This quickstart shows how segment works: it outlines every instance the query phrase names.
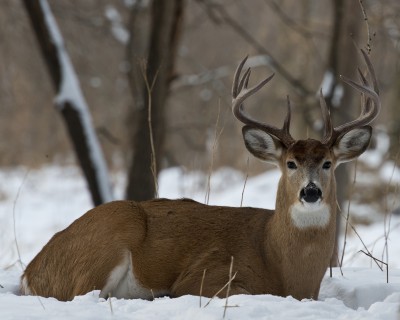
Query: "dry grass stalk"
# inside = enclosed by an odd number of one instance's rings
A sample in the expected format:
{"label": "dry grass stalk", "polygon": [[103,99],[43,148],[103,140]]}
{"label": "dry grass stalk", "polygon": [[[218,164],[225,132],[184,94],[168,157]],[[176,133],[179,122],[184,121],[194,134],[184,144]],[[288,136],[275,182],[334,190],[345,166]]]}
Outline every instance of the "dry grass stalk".
{"label": "dry grass stalk", "polygon": [[342,271],[342,266],[340,264],[338,254],[336,254],[337,262],[342,276],[344,276],[343,269]]}
{"label": "dry grass stalk", "polygon": [[347,242],[347,237],[348,229],[350,214],[351,200],[354,193],[355,185],[356,181],[357,169],[358,160],[356,160],[355,165],[354,172],[354,176],[352,184],[350,185],[350,189],[348,201],[347,212],[346,222],[344,236],[344,240],[341,258],[339,265],[342,266]]}
{"label": "dry grass stalk", "polygon": [[211,179],[213,168],[214,163],[214,159],[218,144],[218,141],[224,129],[224,125],[219,132],[218,130],[219,123],[220,119],[221,109],[221,104],[219,99],[218,108],[218,112],[217,119],[215,125],[215,133],[214,138],[211,155],[211,160],[208,172],[207,183],[207,185],[205,197],[205,202],[208,206],[211,189]]}
{"label": "dry grass stalk", "polygon": [[231,256],[231,261],[230,265],[229,274],[228,288],[227,288],[225,304],[224,308],[223,319],[225,319],[227,307],[228,307],[228,299],[230,291],[231,284],[232,280],[232,274],[234,258],[235,257]]}
{"label": "dry grass stalk", "polygon": [[248,171],[249,173],[249,157],[247,157],[246,168],[246,175],[244,183],[242,192],[241,196],[241,200],[240,207],[244,206],[243,205],[244,194],[248,178],[249,174]]}
{"label": "dry grass stalk", "polygon": [[112,315],[114,315],[112,303],[111,294],[109,293],[108,297],[109,303],[111,314]]}
{"label": "dry grass stalk", "polygon": [[[382,254],[382,260],[384,260],[384,255],[386,252],[386,258],[387,278],[387,282],[389,281],[388,279],[389,257],[388,240],[391,227],[392,210],[389,209],[388,200],[389,189],[392,183],[396,167],[396,164],[399,157],[399,151],[398,151],[395,157],[394,163],[392,171],[391,176],[388,183],[385,195],[385,203],[384,230],[384,234],[385,242]],[[396,184],[394,193],[397,194],[398,192],[398,184]],[[393,198],[393,202],[392,207],[396,206],[395,205],[395,201]]]}
{"label": "dry grass stalk", "polygon": [[13,203],[13,223],[14,239],[18,257],[18,261],[22,270],[26,269],[22,262],[21,257],[19,246],[17,239],[16,226],[16,205],[20,195],[21,190],[25,182],[30,171],[28,169],[24,176],[20,186],[19,187],[17,191],[17,193]]}
{"label": "dry grass stalk", "polygon": [[202,305],[202,300],[201,302],[203,288],[204,282],[206,271],[208,269],[204,269],[203,272],[200,288],[199,301],[199,306],[201,309]]}
{"label": "dry grass stalk", "polygon": [[[369,250],[354,226],[349,222],[348,223],[351,228],[357,236],[361,242],[364,248],[368,253],[368,257],[369,256],[373,257],[372,256],[371,252]],[[373,259],[381,271],[383,271],[382,267],[377,263],[378,259],[375,258]],[[345,219],[348,219],[343,215],[341,216]]]}
{"label": "dry grass stalk", "polygon": [[37,299],[41,306],[42,306],[43,310],[47,310],[46,309],[42,301],[41,302],[41,297],[39,296],[34,288],[31,288],[31,291],[32,289],[34,295]]}
{"label": "dry grass stalk", "polygon": [[[358,251],[362,253],[363,253],[372,259],[378,264],[378,262],[386,266],[386,277],[387,283],[389,283],[388,264],[383,261],[376,258],[369,253],[368,253],[363,250]],[[383,271],[382,268],[381,271]]]}
{"label": "dry grass stalk", "polygon": [[158,198],[158,188],[159,190],[158,183],[157,174],[156,155],[155,151],[152,124],[152,93],[156,80],[158,76],[159,68],[153,78],[151,85],[149,82],[147,74],[147,63],[144,61],[142,61],[140,69],[145,83],[148,99],[148,117],[147,122],[148,120],[149,131],[151,150],[151,170],[153,177],[155,189],[155,198]]}
{"label": "dry grass stalk", "polygon": [[209,299],[209,300],[204,307],[204,308],[208,306],[211,302],[211,301],[217,297],[219,293],[220,293],[226,288],[227,288],[228,284],[229,286],[230,284],[235,278],[237,274],[237,272],[234,273],[234,274],[224,286],[214,294],[212,298]]}

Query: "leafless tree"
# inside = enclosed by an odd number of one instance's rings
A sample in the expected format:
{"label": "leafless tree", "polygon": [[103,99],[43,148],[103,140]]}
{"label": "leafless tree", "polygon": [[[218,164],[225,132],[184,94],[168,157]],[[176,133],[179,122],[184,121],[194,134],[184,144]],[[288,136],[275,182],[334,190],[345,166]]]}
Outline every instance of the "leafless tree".
{"label": "leafless tree", "polygon": [[[128,51],[131,68],[130,78],[134,95],[135,108],[132,114],[133,131],[132,140],[132,146],[133,154],[129,172],[126,195],[127,199],[144,200],[153,198],[156,193],[156,185],[155,180],[162,163],[165,132],[165,106],[173,73],[177,47],[183,18],[184,0],[165,1],[161,0],[154,0],[151,5],[149,16],[150,22],[148,34],[144,30],[143,20],[138,17],[140,3],[132,8],[130,27],[130,40]],[[149,38],[143,38],[143,33],[147,34]],[[142,57],[139,52],[144,53]]]}
{"label": "leafless tree", "polygon": [[[108,179],[108,175],[104,159],[92,125],[86,103],[82,98],[79,87],[74,87],[71,95],[79,95],[79,100],[69,97],[56,101],[56,106],[62,115],[90,190],[93,202],[96,205],[112,200],[111,189]],[[67,89],[62,86],[77,85],[76,79],[71,79],[73,71],[70,64],[69,58],[65,50],[62,38],[51,12],[47,1],[29,0],[24,0],[25,8],[28,14],[34,31],[38,41],[55,90],[58,95],[63,94],[62,91]],[[72,81],[75,83],[66,83]]]}

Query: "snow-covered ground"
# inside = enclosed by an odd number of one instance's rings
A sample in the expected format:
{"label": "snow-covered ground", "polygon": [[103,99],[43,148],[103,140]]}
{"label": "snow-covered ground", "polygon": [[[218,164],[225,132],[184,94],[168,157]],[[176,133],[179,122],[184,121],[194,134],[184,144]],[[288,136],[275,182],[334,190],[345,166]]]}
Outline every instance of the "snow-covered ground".
{"label": "snow-covered ground", "polygon": [[[200,309],[200,297],[186,296],[176,299],[160,298],[154,301],[110,299],[106,301],[98,298],[99,292],[95,291],[76,298],[71,302],[60,302],[51,298],[45,298],[18,296],[19,277],[23,267],[31,260],[54,233],[64,228],[91,207],[90,198],[79,170],[74,167],[49,166],[39,170],[15,169],[0,170],[0,319],[104,319],[108,318],[129,319],[222,319],[226,299],[215,299],[205,308],[208,299],[203,298]],[[371,259],[358,251],[365,250],[359,238],[352,233],[348,236],[342,271],[334,269],[332,278],[327,274],[322,284],[319,301],[298,301],[290,297],[285,298],[268,295],[250,296],[234,296],[229,298],[226,319],[400,319],[400,216],[391,216],[390,231],[387,242],[389,261],[389,284],[386,283],[386,267],[381,271]],[[160,196],[169,198],[190,197],[202,202],[206,199],[206,178],[200,174],[185,172],[179,169],[170,169],[163,172],[160,179]],[[235,171],[226,168],[213,174],[209,204],[240,206],[245,176]],[[247,181],[243,201],[244,206],[273,208],[279,171],[270,171]],[[386,260],[384,220],[375,217],[371,226],[357,226],[357,231],[370,252],[377,258]],[[112,177],[117,198],[122,198],[125,178],[119,173]],[[393,183],[399,183],[399,176],[389,174]],[[19,263],[17,244],[23,264]]]}

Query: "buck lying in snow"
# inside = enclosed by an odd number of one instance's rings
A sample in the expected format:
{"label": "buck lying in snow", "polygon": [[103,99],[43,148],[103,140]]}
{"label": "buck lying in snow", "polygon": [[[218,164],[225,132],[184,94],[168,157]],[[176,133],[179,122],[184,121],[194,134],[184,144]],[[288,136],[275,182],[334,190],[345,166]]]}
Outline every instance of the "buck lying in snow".
{"label": "buck lying in snow", "polygon": [[[275,210],[252,208],[236,208],[204,205],[191,200],[171,200],[161,199],[143,202],[117,201],[99,206],[89,211],[64,230],[56,234],[26,268],[21,281],[21,293],[68,300],[97,288],[101,290],[100,297],[137,298],[150,299],[154,296],[168,295],[174,297],[188,294],[199,295],[205,269],[201,295],[212,296],[228,282],[231,260],[234,256],[233,271],[237,274],[230,287],[230,294],[269,294],[317,299],[322,278],[328,266],[334,247],[336,215],[336,188],[334,169],[342,162],[353,160],[366,150],[370,140],[372,128],[368,126],[376,117],[380,108],[377,85],[372,66],[367,55],[363,52],[373,83],[372,88],[362,75],[362,86],[350,80],[343,80],[362,92],[362,111],[357,119],[333,129],[328,109],[321,95],[321,108],[326,131],[322,140],[294,140],[289,132],[291,110],[290,106],[282,129],[254,120],[246,114],[243,108],[243,102],[267,83],[272,76],[251,88],[247,88],[250,72],[250,68],[240,77],[246,58],[241,62],[235,74],[233,86],[233,114],[244,123],[243,134],[246,147],[257,158],[277,165],[282,172],[278,187]],[[225,296],[227,291],[223,291],[218,295]]]}

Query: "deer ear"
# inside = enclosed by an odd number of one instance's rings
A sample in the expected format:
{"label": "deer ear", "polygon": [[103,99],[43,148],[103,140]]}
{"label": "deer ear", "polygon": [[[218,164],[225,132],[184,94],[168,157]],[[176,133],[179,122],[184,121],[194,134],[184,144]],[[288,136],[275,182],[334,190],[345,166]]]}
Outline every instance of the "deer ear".
{"label": "deer ear", "polygon": [[259,159],[277,165],[279,164],[279,160],[282,154],[283,145],[278,139],[263,131],[250,126],[245,126],[242,128],[242,132],[246,148],[253,155]]}
{"label": "deer ear", "polygon": [[369,144],[372,134],[372,127],[369,126],[365,126],[360,128],[354,129],[348,132],[342,136],[338,138],[334,145],[333,150],[334,154],[337,159],[337,164],[338,164],[356,159],[359,156],[366,150]]}

